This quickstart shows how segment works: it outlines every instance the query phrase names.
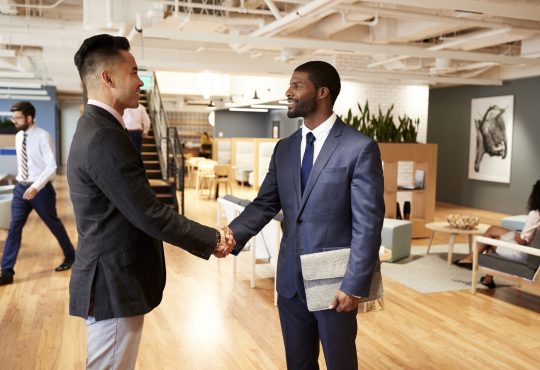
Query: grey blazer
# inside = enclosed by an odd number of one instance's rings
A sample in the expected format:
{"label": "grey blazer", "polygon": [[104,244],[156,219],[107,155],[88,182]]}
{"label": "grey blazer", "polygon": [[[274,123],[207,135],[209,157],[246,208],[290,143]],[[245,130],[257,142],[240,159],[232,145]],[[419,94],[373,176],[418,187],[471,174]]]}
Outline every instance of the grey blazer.
{"label": "grey blazer", "polygon": [[344,292],[357,296],[367,297],[381,241],[381,232],[385,210],[383,195],[384,187],[380,152],[376,143],[337,118],[315,162],[303,195],[300,189],[300,158],[301,130],[278,142],[275,148],[267,174],[256,199],[230,224],[237,242],[234,253],[238,252],[252,236],[257,234],[276,213],[283,209],[283,233],[277,265],[277,289],[280,295],[291,299],[296,293],[305,298],[299,255],[349,247],[351,251],[348,266],[340,288]]}
{"label": "grey blazer", "polygon": [[87,105],[85,112],[79,119],[70,149],[67,172],[71,198],[76,219],[78,234],[78,246],[70,282],[70,314],[86,318],[90,313],[98,320],[133,316],[147,313],[160,303],[166,279],[162,240],[178,246],[199,257],[208,259],[216,246],[216,230],[186,219],[169,207],[159,202],[148,182],[142,162],[127,134],[118,121],[107,111],[97,106]]}

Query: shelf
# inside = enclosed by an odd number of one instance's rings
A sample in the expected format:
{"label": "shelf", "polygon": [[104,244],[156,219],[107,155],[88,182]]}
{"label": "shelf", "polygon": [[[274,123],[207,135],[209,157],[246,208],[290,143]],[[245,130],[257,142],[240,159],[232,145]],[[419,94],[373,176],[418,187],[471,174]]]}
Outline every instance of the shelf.
{"label": "shelf", "polygon": [[[383,163],[384,179],[384,197],[386,208],[385,217],[392,218],[396,217],[397,193],[408,193],[412,195],[411,200],[411,208],[412,238],[418,238],[429,237],[430,233],[425,227],[425,224],[433,221],[435,209],[436,196],[437,144],[386,143],[379,143]],[[420,170],[424,171],[424,187],[421,189],[407,189],[399,188],[397,184],[398,178],[398,162],[413,162],[413,171]]]}

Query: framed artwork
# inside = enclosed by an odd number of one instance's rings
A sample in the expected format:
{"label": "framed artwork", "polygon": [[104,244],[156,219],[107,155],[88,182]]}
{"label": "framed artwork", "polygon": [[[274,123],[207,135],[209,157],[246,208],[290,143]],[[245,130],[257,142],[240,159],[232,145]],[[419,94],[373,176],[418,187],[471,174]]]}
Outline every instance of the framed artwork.
{"label": "framed artwork", "polygon": [[513,95],[492,97],[472,99],[471,104],[471,112],[469,158],[468,178],[472,179],[495,182],[506,183],[510,182],[513,123]]}

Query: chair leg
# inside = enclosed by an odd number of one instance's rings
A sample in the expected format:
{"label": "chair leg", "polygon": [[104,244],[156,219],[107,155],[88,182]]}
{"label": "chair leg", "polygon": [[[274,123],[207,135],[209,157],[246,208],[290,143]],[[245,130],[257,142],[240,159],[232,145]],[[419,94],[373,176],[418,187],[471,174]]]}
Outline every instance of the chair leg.
{"label": "chair leg", "polygon": [[471,289],[471,293],[474,295],[477,291],[477,286],[476,288],[477,283],[478,265],[478,252],[476,238],[474,238],[473,241],[473,247],[472,245],[473,251],[473,259]]}

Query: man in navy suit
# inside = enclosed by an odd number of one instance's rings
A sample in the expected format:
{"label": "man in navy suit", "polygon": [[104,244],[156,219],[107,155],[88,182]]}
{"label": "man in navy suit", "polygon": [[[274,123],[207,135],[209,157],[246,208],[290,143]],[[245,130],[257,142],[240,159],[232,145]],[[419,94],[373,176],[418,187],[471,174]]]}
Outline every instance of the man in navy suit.
{"label": "man in navy suit", "polygon": [[[319,341],[321,341],[328,370],[358,369],[355,341],[357,332],[356,317],[359,297],[367,297],[374,269],[377,263],[384,215],[383,178],[379,147],[375,142],[341,121],[333,111],[333,105],[340,91],[340,76],[332,65],[319,61],[312,61],[301,65],[294,71],[286,94],[288,101],[288,114],[289,118],[304,117],[304,125],[291,136],[277,142],[266,177],[256,198],[229,226],[228,235],[232,233],[237,244],[232,254],[237,254],[250,238],[255,235],[282,209],[284,217],[282,238],[277,267],[278,306],[285,348],[288,369],[318,369]],[[347,269],[340,288],[328,310],[310,312],[307,308],[299,255],[350,247],[351,251]]]}

